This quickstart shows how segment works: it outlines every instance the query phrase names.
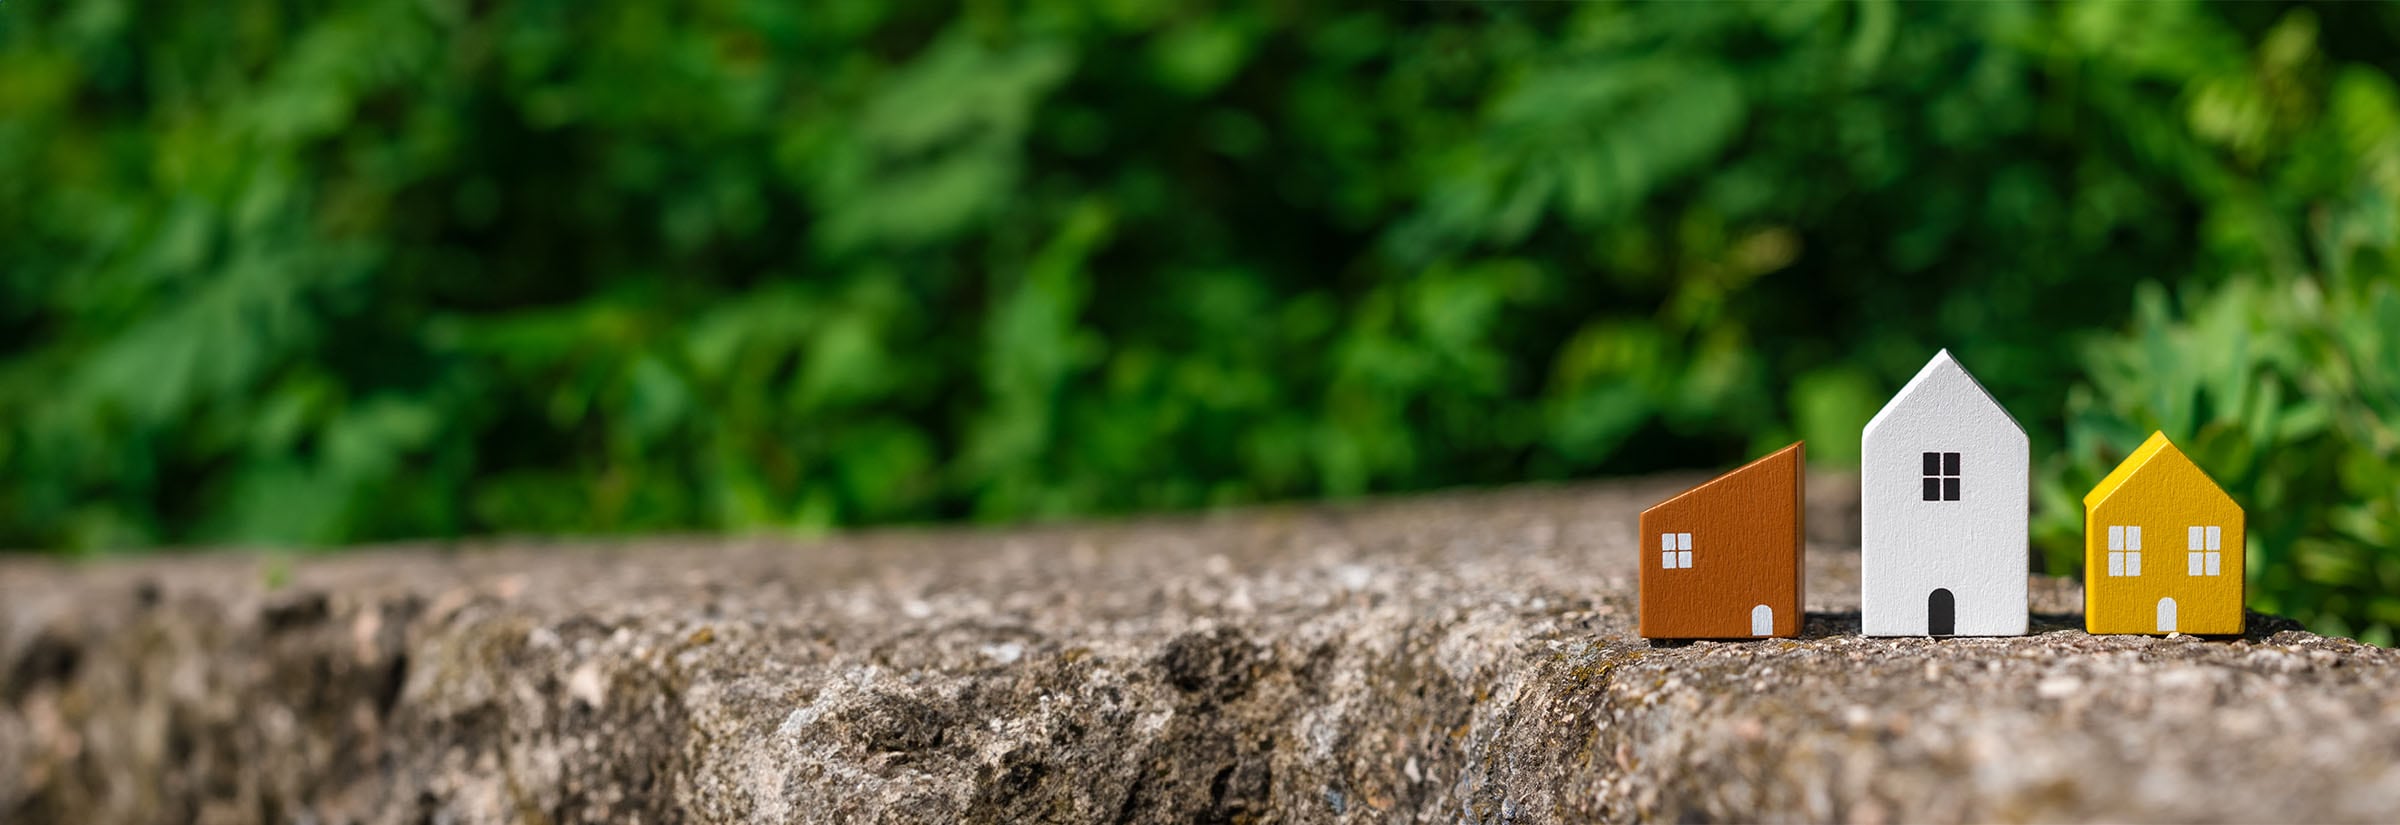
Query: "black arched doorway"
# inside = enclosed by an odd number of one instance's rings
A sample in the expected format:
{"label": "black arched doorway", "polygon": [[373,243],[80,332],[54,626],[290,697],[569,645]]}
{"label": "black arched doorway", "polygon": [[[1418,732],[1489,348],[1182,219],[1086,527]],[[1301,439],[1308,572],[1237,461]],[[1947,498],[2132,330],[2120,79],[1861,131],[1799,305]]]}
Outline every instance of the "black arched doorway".
{"label": "black arched doorway", "polygon": [[1953,635],[1955,626],[1955,601],[1952,592],[1945,588],[1937,588],[1930,593],[1928,599],[1928,634],[1935,636],[1944,636]]}

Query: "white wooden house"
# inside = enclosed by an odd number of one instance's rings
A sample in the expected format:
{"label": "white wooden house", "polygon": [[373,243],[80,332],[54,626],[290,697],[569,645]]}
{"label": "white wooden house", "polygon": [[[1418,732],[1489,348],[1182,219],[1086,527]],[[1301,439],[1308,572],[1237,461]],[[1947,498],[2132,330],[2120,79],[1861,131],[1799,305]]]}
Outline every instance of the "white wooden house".
{"label": "white wooden house", "polygon": [[2029,440],[2022,428],[1945,349],[1934,357],[1866,426],[1862,435],[1861,501],[1862,633],[1872,636],[2022,636],[2028,629]]}

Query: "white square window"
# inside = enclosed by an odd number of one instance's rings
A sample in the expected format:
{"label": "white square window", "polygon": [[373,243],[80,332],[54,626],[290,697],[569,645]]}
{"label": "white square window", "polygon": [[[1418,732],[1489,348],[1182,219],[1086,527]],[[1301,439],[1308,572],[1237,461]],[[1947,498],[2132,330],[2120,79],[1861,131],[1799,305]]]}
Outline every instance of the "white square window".
{"label": "white square window", "polygon": [[1692,566],[1691,533],[1661,533],[1661,569],[1687,569]]}
{"label": "white square window", "polygon": [[2139,576],[2141,572],[2141,528],[2137,525],[2109,526],[2109,576]]}

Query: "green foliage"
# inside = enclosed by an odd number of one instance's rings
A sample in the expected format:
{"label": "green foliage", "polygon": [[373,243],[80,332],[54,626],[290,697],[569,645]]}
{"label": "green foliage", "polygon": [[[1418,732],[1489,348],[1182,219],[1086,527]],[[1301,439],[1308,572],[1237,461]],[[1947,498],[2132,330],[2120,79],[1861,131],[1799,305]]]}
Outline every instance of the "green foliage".
{"label": "green foliage", "polygon": [[0,544],[76,550],[224,541],[309,545],[509,531],[754,530],[958,518],[1009,520],[1721,465],[1803,436],[1820,462],[1854,462],[1857,427],[1936,347],[1951,346],[2024,421],[2047,456],[2040,536],[2061,547],[2061,497],[2149,425],[2189,441],[2257,512],[2257,602],[2339,627],[2386,627],[2390,450],[2389,302],[2397,13],[2390,7],[1832,3],[1321,6],[1048,2],[958,9],[922,2],[258,1],[149,8],[91,0],[0,5],[0,450]]}
{"label": "green foliage", "polygon": [[2130,330],[2092,340],[2083,359],[2088,372],[2067,400],[2066,449],[2050,458],[2037,494],[2035,534],[2054,570],[2074,569],[2081,550],[2081,495],[2154,429],[2171,436],[2247,509],[2251,606],[2302,618],[2317,628],[2390,645],[2400,621],[2400,483],[2400,238],[2400,93],[2387,73],[2327,64],[2315,53],[2315,18],[2295,13],[2265,32],[2249,72],[2198,83],[2185,109],[2190,131],[2222,160],[2226,193],[2202,222],[2201,244],[2221,252],[2204,261],[2233,275],[2214,286],[2186,286],[2179,301],[2155,283],[2138,289]]}
{"label": "green foliage", "polygon": [[[2388,366],[2400,352],[2400,294],[2389,279],[2372,283],[2305,278],[2269,286],[2241,280],[2188,302],[2178,318],[2161,289],[2142,292],[2134,332],[2093,346],[2091,380],[2071,396],[2068,447],[2044,473],[2036,535],[2047,551],[2052,569],[2071,569],[2081,558],[2080,496],[2155,428],[2170,433],[2246,510],[2252,607],[2307,618],[2318,628],[2389,644],[2400,621],[2400,558],[2391,553],[2400,519],[2400,386]],[[2400,262],[2400,247],[2377,249],[2383,267]]]}

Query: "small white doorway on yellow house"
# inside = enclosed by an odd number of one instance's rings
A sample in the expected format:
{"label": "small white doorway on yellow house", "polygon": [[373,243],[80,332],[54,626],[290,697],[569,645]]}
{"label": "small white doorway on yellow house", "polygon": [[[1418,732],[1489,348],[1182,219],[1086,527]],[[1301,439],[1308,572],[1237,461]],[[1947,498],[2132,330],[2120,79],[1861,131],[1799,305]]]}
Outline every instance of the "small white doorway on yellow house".
{"label": "small white doorway on yellow house", "polygon": [[2158,603],[2156,609],[2157,633],[2172,633],[2177,631],[2177,606],[2175,600],[2170,597],[2164,597]]}

